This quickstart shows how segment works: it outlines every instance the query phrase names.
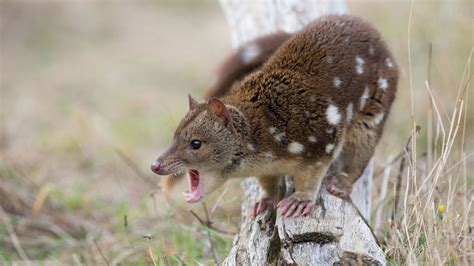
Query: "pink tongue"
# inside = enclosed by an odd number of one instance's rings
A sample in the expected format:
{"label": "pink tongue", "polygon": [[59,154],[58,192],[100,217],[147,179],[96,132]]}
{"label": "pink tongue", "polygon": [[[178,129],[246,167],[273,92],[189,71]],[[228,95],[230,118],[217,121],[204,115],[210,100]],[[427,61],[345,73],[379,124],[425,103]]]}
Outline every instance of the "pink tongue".
{"label": "pink tongue", "polygon": [[199,201],[201,199],[202,195],[202,187],[199,176],[199,172],[195,170],[190,170],[188,174],[189,174],[190,182],[190,191],[185,197],[185,201],[189,203],[195,203]]}

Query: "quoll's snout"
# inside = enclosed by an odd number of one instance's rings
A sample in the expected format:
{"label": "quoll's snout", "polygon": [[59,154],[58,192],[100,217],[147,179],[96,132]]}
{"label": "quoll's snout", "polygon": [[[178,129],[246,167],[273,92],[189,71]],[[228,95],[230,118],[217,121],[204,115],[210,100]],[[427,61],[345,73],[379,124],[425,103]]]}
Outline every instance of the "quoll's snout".
{"label": "quoll's snout", "polygon": [[151,165],[151,169],[154,173],[159,174],[160,174],[160,171],[162,163],[159,161],[158,160],[154,161]]}

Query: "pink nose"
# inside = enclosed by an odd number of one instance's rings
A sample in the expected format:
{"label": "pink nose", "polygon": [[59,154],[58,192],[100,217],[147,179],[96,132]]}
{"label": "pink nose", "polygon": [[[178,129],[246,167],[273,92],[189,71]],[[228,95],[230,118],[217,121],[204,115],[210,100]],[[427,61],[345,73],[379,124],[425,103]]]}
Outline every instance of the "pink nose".
{"label": "pink nose", "polygon": [[156,161],[152,163],[151,168],[151,169],[154,173],[159,174],[159,173],[161,166],[161,162],[157,161]]}

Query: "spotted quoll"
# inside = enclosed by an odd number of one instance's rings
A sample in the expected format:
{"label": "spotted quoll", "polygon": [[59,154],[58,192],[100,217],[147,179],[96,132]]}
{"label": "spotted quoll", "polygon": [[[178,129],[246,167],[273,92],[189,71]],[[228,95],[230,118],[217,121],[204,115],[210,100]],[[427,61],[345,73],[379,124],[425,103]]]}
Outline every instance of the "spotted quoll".
{"label": "spotted quoll", "polygon": [[[367,22],[357,17],[346,15],[334,15],[320,18],[288,38],[274,54],[260,67],[247,76],[222,97],[199,102],[189,97],[190,110],[177,128],[171,146],[152,165],[152,171],[160,175],[172,175],[181,176],[188,172],[190,190],[186,195],[186,202],[195,203],[231,178],[256,176],[262,192],[251,214],[255,216],[269,208],[277,206],[284,217],[296,217],[308,214],[314,205],[323,177],[328,176],[327,190],[341,197],[348,197],[352,185],[361,174],[371,157],[383,131],[383,127],[396,93],[398,70],[393,58],[376,29]],[[286,175],[294,176],[295,192],[277,203],[279,179]]]}

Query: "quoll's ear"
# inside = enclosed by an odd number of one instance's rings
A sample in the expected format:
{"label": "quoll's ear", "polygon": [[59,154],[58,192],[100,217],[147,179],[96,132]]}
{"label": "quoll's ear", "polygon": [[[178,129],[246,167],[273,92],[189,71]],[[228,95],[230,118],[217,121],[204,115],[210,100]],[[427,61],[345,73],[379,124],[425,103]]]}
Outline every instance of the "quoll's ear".
{"label": "quoll's ear", "polygon": [[234,129],[232,118],[229,113],[227,109],[227,108],[223,102],[216,98],[213,98],[209,100],[208,105],[208,109],[210,112],[223,120],[226,127],[233,133],[235,133],[235,127]]}
{"label": "quoll's ear", "polygon": [[189,102],[189,106],[190,110],[192,110],[196,108],[199,104],[199,102],[194,99],[189,93],[188,95]]}

